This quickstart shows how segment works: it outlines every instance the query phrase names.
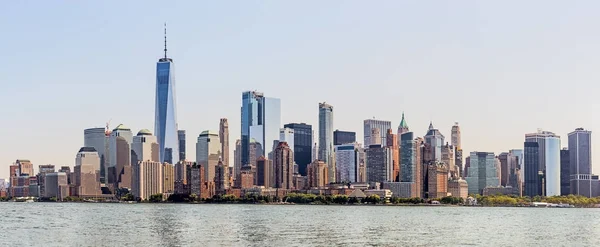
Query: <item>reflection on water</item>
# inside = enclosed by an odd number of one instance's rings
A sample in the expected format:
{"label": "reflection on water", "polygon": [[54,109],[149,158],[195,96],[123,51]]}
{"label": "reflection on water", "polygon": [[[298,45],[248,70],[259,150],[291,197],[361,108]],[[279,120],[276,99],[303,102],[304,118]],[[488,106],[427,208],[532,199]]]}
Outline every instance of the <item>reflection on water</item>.
{"label": "reflection on water", "polygon": [[115,204],[71,203],[0,203],[0,246],[285,246],[464,246],[468,245],[483,246],[600,246],[600,209],[496,208],[436,207],[337,206],[267,205],[203,205],[181,204]]}

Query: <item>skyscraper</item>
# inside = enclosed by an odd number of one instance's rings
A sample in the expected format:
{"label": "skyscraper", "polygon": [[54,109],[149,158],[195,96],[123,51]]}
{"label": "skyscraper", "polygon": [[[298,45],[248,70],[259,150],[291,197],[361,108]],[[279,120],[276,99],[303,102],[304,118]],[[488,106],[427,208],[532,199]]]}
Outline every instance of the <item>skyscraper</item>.
{"label": "skyscraper", "polygon": [[131,129],[120,123],[110,134],[109,139],[109,160],[107,182],[113,186],[113,189],[121,187],[127,188],[131,188],[131,159],[133,136]]}
{"label": "skyscraper", "polygon": [[324,102],[319,104],[319,142],[318,146],[319,150],[318,155],[318,159],[323,161],[327,164],[328,172],[328,182],[335,182],[335,168],[333,164],[333,111],[333,107]]}
{"label": "skyscraper", "polygon": [[524,186],[524,195],[529,197],[540,196],[543,194],[542,182],[541,173],[543,172],[540,168],[540,146],[538,142],[525,142],[524,145],[524,163],[523,161],[525,167],[524,172],[525,173],[524,178],[525,185]]}
{"label": "skyscraper", "polygon": [[221,156],[221,146],[218,134],[212,131],[203,131],[198,137],[196,147],[196,163],[204,168],[204,182],[214,182],[215,176],[215,170],[217,166]]}
{"label": "skyscraper", "polygon": [[334,144],[334,146],[339,145],[354,143],[356,142],[356,134],[355,132],[345,131],[335,130],[333,134]]}
{"label": "skyscraper", "polygon": [[284,127],[280,129],[279,141],[282,142],[287,142],[291,150],[295,153],[294,146],[295,133],[293,129]]}
{"label": "skyscraper", "polygon": [[439,130],[434,128],[432,124],[432,122],[430,122],[430,123],[427,134],[424,136],[425,142],[431,146],[432,148],[433,160],[441,161],[442,149],[442,145],[444,145],[444,137]]}
{"label": "skyscraper", "polygon": [[257,159],[256,172],[256,185],[259,186],[263,186],[267,188],[272,187],[274,181],[273,180],[273,166],[272,161],[267,159],[263,156],[262,156]]}
{"label": "skyscraper", "polygon": [[108,162],[108,158],[105,149],[108,139],[105,132],[107,130],[104,128],[90,128],[84,130],[84,147],[93,147],[98,153],[100,160],[100,168],[99,166],[100,174],[100,179],[103,183],[105,180],[106,166]]}
{"label": "skyscraper", "polygon": [[178,134],[179,150],[179,161],[185,161],[186,159],[186,131],[184,130],[178,130]]}
{"label": "skyscraper", "polygon": [[133,150],[132,155],[132,159],[134,165],[141,161],[150,161],[159,162],[159,144],[157,143],[157,139],[148,129],[143,129],[138,132],[136,136],[133,137],[132,150]]}
{"label": "skyscraper", "polygon": [[82,147],[77,154],[76,160],[76,164],[74,168],[75,179],[74,184],[76,188],[76,192],[79,197],[89,196],[93,196],[101,194],[100,188],[100,184],[98,179],[97,172],[100,166],[100,158],[94,147]]}
{"label": "skyscraper", "polygon": [[293,162],[294,160],[293,155],[294,155],[291,149],[286,142],[280,142],[278,146],[274,151],[274,164],[275,180],[275,188],[289,189],[293,189]]}
{"label": "skyscraper", "polygon": [[[382,145],[383,142],[381,138],[380,138],[382,131],[381,129],[377,128],[372,128],[371,130],[369,146],[374,145]],[[387,139],[386,140],[387,142]]]}
{"label": "skyscraper", "polygon": [[313,135],[312,126],[304,123],[290,123],[284,125],[284,128],[294,129],[294,139],[293,146],[295,163],[298,165],[298,173],[305,177],[307,173],[306,169],[307,165],[312,162],[312,151]]}
{"label": "skyscraper", "polygon": [[[397,133],[399,140],[400,143],[401,141],[401,135],[410,131],[406,121],[405,118],[404,111],[402,114],[402,118],[400,123],[398,127]],[[399,144],[400,146],[402,145],[400,144]]]}
{"label": "skyscraper", "polygon": [[344,144],[335,146],[335,160],[337,176],[336,181],[341,182],[348,182],[353,183],[358,182],[358,169],[360,158],[360,145],[356,142],[354,143]]}
{"label": "skyscraper", "polygon": [[157,63],[156,78],[155,116],[155,133],[158,140],[160,152],[159,158],[161,163],[166,162],[174,164],[173,159],[174,161],[179,154],[178,128],[177,124],[175,84],[174,65],[173,60],[167,56],[166,24],[165,27],[165,38],[164,57],[159,59]]}
{"label": "skyscraper", "polygon": [[598,181],[592,181],[592,168],[591,145],[591,131],[585,130],[582,128],[577,128],[576,130],[568,134],[569,164],[570,162],[570,194],[581,195],[589,197],[593,196],[593,183]]}
{"label": "skyscraper", "polygon": [[400,149],[401,153],[400,158],[401,156],[400,182],[411,183],[411,190],[410,197],[421,197],[422,181],[422,166],[420,163],[420,156],[419,158],[420,150],[420,144],[422,140],[414,138],[413,132],[405,132],[400,136],[401,141],[401,145]]}
{"label": "skyscraper", "polygon": [[401,181],[400,180],[399,175],[400,177],[400,169],[401,171],[400,162],[400,150],[398,142],[398,135],[394,134],[392,129],[388,129],[387,132],[386,139],[387,147],[391,149],[392,150],[393,172],[392,177],[392,181],[397,182]]}
{"label": "skyscraper", "polygon": [[221,146],[222,157],[221,158],[223,163],[225,167],[229,167],[230,166],[229,159],[229,127],[227,118],[221,118],[220,120],[219,135]]}
{"label": "skyscraper", "polygon": [[570,152],[567,148],[563,148],[560,152],[560,160],[561,170],[560,168],[561,174],[560,173],[561,181],[561,195],[563,196],[568,195],[571,193],[570,188],[570,158],[569,156]]}
{"label": "skyscraper", "polygon": [[461,149],[462,148],[461,143],[461,132],[460,127],[456,121],[454,126],[452,126],[451,133],[451,145],[459,149]]}
{"label": "skyscraper", "polygon": [[466,179],[468,186],[469,194],[483,194],[483,190],[487,187],[496,187],[500,186],[500,182],[497,174],[496,159],[494,153],[488,152],[470,152],[470,167],[468,171],[469,173]]}
{"label": "skyscraper", "polygon": [[323,187],[324,186],[329,183],[328,179],[329,175],[327,174],[329,169],[327,168],[327,164],[324,162],[319,160],[315,160],[310,164],[308,165],[307,170],[307,179],[308,187],[313,188]]}
{"label": "skyscraper", "polygon": [[234,156],[234,178],[237,178],[238,176],[241,172],[242,164],[241,157],[242,149],[241,144],[241,140],[239,139],[237,139],[235,143]]}
{"label": "skyscraper", "polygon": [[220,160],[217,165],[215,171],[215,179],[214,177],[216,190],[220,192],[221,193],[225,193],[226,190],[229,189],[229,177],[228,170],[229,172],[228,166],[225,165],[222,160]]}
{"label": "skyscraper", "polygon": [[241,120],[241,148],[242,146],[241,158],[242,166],[248,164],[249,158],[249,146],[252,139],[259,143],[263,149],[262,155],[269,153],[274,141],[279,140],[279,132],[281,120],[280,99],[274,98],[264,97],[263,93],[254,91],[247,91],[242,93]]}
{"label": "skyscraper", "polygon": [[132,193],[136,198],[140,198],[141,200],[145,200],[149,199],[151,195],[163,193],[164,183],[163,171],[164,172],[163,164],[153,161],[141,161],[134,165],[133,164],[132,179]]}
{"label": "skyscraper", "polygon": [[391,182],[393,178],[393,156],[391,148],[387,147],[383,147],[380,145],[371,145],[369,148],[365,149],[366,161],[366,178],[367,182]]}
{"label": "skyscraper", "polygon": [[543,195],[550,196],[555,196],[560,195],[560,152],[561,146],[560,141],[560,137],[551,132],[539,130],[537,133],[526,134],[525,139],[526,142],[537,142],[539,146],[539,169],[542,171],[545,187],[543,191]]}
{"label": "skyscraper", "polygon": [[[386,141],[387,135],[387,130],[391,128],[391,122],[389,121],[372,119],[364,120],[364,147],[368,147],[375,144],[380,144],[385,147],[387,145]],[[379,129],[379,133],[380,143],[372,142],[378,137],[372,137],[372,130],[376,128]]]}

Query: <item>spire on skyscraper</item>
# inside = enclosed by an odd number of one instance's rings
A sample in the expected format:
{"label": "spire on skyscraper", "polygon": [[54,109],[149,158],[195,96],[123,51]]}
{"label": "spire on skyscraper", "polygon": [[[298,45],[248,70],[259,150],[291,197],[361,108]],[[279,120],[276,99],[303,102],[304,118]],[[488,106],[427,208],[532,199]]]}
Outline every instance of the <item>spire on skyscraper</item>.
{"label": "spire on skyscraper", "polygon": [[166,21],[164,24],[164,58],[167,59],[167,36]]}
{"label": "spire on skyscraper", "polygon": [[408,129],[409,128],[405,120],[405,116],[403,111],[402,116],[402,118],[399,126],[400,128],[404,128]]}
{"label": "spire on skyscraper", "polygon": [[431,120],[430,123],[430,124],[428,128],[429,130],[433,130],[434,128]]}

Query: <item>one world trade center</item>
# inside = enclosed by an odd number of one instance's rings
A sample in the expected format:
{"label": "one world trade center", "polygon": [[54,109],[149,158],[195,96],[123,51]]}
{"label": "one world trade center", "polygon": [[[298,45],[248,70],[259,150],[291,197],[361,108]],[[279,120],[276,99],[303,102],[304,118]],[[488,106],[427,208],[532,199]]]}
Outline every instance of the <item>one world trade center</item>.
{"label": "one world trade center", "polygon": [[177,161],[175,157],[179,154],[178,147],[178,142],[176,104],[174,64],[172,59],[167,57],[166,23],[165,26],[165,38],[164,57],[159,59],[157,63],[156,80],[155,116],[155,134],[158,140],[160,151],[159,158],[161,162],[166,162],[173,164]]}

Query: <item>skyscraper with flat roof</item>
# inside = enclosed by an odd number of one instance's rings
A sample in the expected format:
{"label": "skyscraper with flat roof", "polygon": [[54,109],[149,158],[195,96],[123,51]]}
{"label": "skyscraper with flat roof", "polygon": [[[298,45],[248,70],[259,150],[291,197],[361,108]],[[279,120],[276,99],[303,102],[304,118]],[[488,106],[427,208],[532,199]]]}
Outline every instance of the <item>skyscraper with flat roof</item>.
{"label": "skyscraper with flat roof", "polygon": [[217,166],[221,156],[221,145],[219,141],[219,137],[216,132],[207,130],[202,132],[198,137],[196,148],[196,163],[204,168],[204,181],[209,182],[214,182],[215,176],[215,170]]}
{"label": "skyscraper with flat roof", "polygon": [[94,147],[82,147],[77,154],[76,160],[76,164],[74,168],[75,182],[74,180],[77,194],[75,195],[81,197],[90,196],[96,196],[101,193],[100,188],[100,184],[98,179],[97,172],[100,166],[100,158]]}
{"label": "skyscraper with flat roof", "polygon": [[184,130],[178,130],[178,134],[179,150],[179,161],[183,161],[186,160],[186,131]]}
{"label": "skyscraper with flat roof", "polygon": [[247,91],[242,93],[241,120],[241,158],[242,166],[248,165],[249,159],[249,147],[252,139],[260,144],[263,149],[262,155],[267,155],[271,150],[273,143],[279,139],[279,130],[281,126],[281,118],[280,99],[265,97],[263,93],[255,91]]}
{"label": "skyscraper with flat roof", "polygon": [[358,182],[358,178],[360,155],[360,145],[357,143],[347,143],[349,144],[337,145],[335,147],[335,160],[337,175],[336,181],[341,182],[348,182],[353,183]]}
{"label": "skyscraper with flat roof", "polygon": [[525,139],[526,142],[534,142],[538,143],[539,151],[539,166],[538,168],[542,173],[545,186],[542,191],[542,195],[549,196],[555,196],[560,195],[560,153],[561,147],[560,136],[554,134],[553,132],[539,130],[536,133],[526,134]]}
{"label": "skyscraper with flat roof", "polygon": [[[391,128],[391,123],[390,121],[371,119],[365,119],[364,122],[364,147],[369,147],[370,145],[379,144],[383,146],[387,146],[387,130]],[[379,129],[379,138],[380,142],[376,142],[377,136],[373,137],[372,134],[372,129]]]}
{"label": "skyscraper with flat roof", "polygon": [[470,152],[470,167],[468,171],[469,173],[466,179],[468,186],[469,194],[483,194],[483,190],[487,187],[496,187],[500,186],[496,163],[496,159],[494,153],[490,152]]}
{"label": "skyscraper with flat roof", "polygon": [[599,181],[593,181],[592,176],[591,137],[591,131],[585,130],[582,128],[578,128],[569,134],[568,135],[569,162],[570,168],[570,188],[571,194],[587,196],[588,197],[592,197],[594,193],[593,192],[594,183]]}
{"label": "skyscraper with flat roof", "polygon": [[100,158],[100,180],[105,181],[106,166],[108,162],[108,157],[105,150],[108,139],[105,128],[90,128],[84,130],[84,147],[93,147],[97,151]]}
{"label": "skyscraper with flat roof", "polygon": [[175,82],[174,64],[172,59],[167,57],[166,24],[165,27],[165,38],[164,57],[158,60],[156,70],[156,86],[155,109],[155,133],[158,140],[160,152],[159,158],[161,162],[167,162],[171,164],[178,158],[179,154],[178,128],[177,124]]}
{"label": "skyscraper with flat roof", "polygon": [[327,164],[328,172],[328,182],[335,182],[335,168],[333,162],[333,147],[334,149],[333,140],[333,106],[332,106],[324,102],[319,104],[319,130],[318,159],[321,160]]}
{"label": "skyscraper with flat roof", "polygon": [[569,156],[570,152],[568,148],[564,148],[560,151],[560,155],[561,175],[560,173],[561,179],[561,195],[569,195],[571,191],[570,190],[570,158]]}
{"label": "skyscraper with flat roof", "polygon": [[274,174],[275,188],[289,189],[293,189],[293,162],[294,160],[293,155],[294,155],[291,149],[286,142],[280,142],[278,146],[274,151]]}
{"label": "skyscraper with flat roof", "polygon": [[219,135],[221,146],[221,151],[222,153],[221,158],[222,162],[227,169],[230,165],[229,160],[229,128],[228,119],[226,118],[222,118],[220,119],[219,130]]}
{"label": "skyscraper with flat roof", "polygon": [[335,130],[333,134],[334,142],[334,146],[346,144],[356,143],[356,132],[346,131]]}
{"label": "skyscraper with flat roof", "polygon": [[312,149],[313,135],[312,126],[304,123],[290,123],[284,125],[284,128],[288,128],[294,130],[294,139],[293,146],[295,163],[298,165],[298,171],[302,176],[306,176],[307,172],[306,168],[308,164],[312,163]]}

